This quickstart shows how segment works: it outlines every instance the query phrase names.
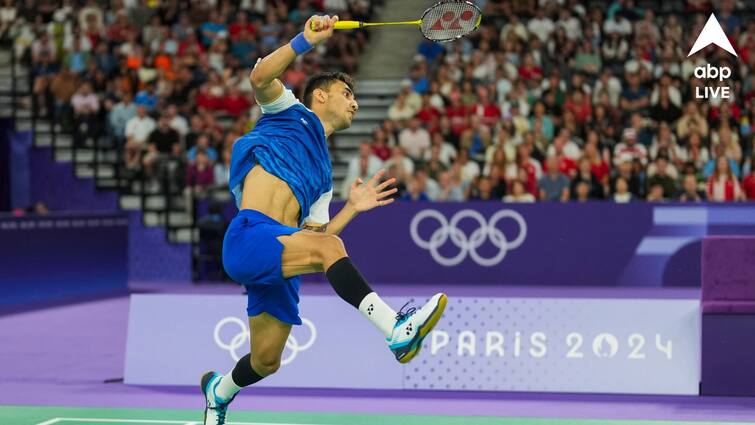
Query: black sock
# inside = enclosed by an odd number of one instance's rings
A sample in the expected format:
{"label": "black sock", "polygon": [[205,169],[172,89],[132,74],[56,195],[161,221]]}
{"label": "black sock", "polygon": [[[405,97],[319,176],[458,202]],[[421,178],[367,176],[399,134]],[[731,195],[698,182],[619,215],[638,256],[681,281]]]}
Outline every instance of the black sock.
{"label": "black sock", "polygon": [[238,361],[232,372],[232,379],[235,384],[240,387],[245,387],[253,384],[264,378],[252,369],[251,362],[251,355],[249,352]]}
{"label": "black sock", "polygon": [[343,257],[337,261],[326,271],[326,275],[331,285],[339,296],[344,300],[358,309],[362,300],[373,291],[369,286],[364,278],[351,261],[349,257]]}

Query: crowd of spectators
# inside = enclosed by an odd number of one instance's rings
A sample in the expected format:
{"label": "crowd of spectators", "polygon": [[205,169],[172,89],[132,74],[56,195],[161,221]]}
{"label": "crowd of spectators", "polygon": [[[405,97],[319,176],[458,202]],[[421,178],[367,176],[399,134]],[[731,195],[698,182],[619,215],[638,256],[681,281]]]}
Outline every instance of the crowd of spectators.
{"label": "crowd of spectators", "polygon": [[[419,45],[410,73],[384,121],[351,161],[342,194],[347,197],[348,183],[357,177],[366,178],[382,166],[399,181],[398,198],[443,201],[485,200],[510,202],[612,200],[616,201],[726,201],[755,200],[755,74],[755,17],[744,1],[717,0],[715,14],[737,53],[736,57],[713,44],[688,58],[686,57],[713,8],[706,0],[675,0],[643,9],[631,0],[586,3],[574,0],[523,0],[519,1],[478,1],[485,17],[482,27],[470,37],[442,45],[424,41]],[[731,68],[731,78],[722,81],[695,78],[694,68],[707,65]],[[696,98],[707,87],[730,87],[731,98]],[[656,15],[661,8],[677,12]]]}
{"label": "crowd of spectators", "polygon": [[[325,11],[345,19],[367,19],[378,2],[362,0],[217,0],[197,1],[175,0],[4,0],[0,9],[0,40],[12,44],[16,56],[30,64],[33,77],[33,94],[27,103],[41,116],[50,118],[72,134],[76,147],[91,147],[96,139],[103,146],[117,147],[122,175],[135,178],[142,175],[161,183],[167,174],[173,185],[184,186],[199,196],[214,188],[227,188],[231,145],[252,127],[261,112],[254,101],[249,74],[257,59],[278,48],[298,33],[311,15]],[[336,32],[327,42],[296,61],[282,76],[284,84],[296,92],[302,89],[307,77],[322,69],[337,69],[348,72],[355,72],[358,55],[367,43],[367,33]]]}

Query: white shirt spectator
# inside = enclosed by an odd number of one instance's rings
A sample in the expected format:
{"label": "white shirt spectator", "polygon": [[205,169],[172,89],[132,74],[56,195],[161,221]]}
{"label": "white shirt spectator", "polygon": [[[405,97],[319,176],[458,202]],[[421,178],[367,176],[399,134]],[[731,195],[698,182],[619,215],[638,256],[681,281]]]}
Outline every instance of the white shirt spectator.
{"label": "white shirt spectator", "polygon": [[[680,90],[674,86],[669,86],[668,88],[669,100],[671,103],[680,108],[682,108],[682,98]],[[656,105],[659,101],[659,91],[658,87],[655,87],[651,95],[650,100],[650,105]]]}
{"label": "white shirt spectator", "polygon": [[571,40],[576,40],[580,38],[582,34],[580,21],[576,17],[572,16],[565,20],[559,20],[558,25],[559,26],[564,28],[567,37]]}
{"label": "white shirt spectator", "polygon": [[630,156],[632,160],[639,159],[644,167],[647,163],[647,150],[645,146],[636,142],[632,145],[622,142],[616,145],[614,149],[614,164],[618,166],[626,158]]}
{"label": "white shirt spectator", "polygon": [[513,86],[510,80],[506,77],[499,79],[496,84],[496,91],[498,95],[497,103],[500,105],[506,102],[507,94],[512,90]]}
{"label": "white shirt spectator", "polygon": [[536,201],[534,197],[531,193],[526,192],[519,196],[512,195],[510,194],[503,197],[503,201],[509,203],[533,203]]}
{"label": "white shirt spectator", "polygon": [[[401,159],[401,163],[397,164],[403,173],[409,176],[414,175],[414,164],[412,160],[407,156],[403,156]],[[396,163],[396,158],[392,157],[387,160],[383,163],[383,168],[388,169]]]}
{"label": "white shirt spectator", "polygon": [[481,171],[479,166],[476,161],[468,160],[461,168],[461,176],[462,183],[468,184],[475,178],[479,176]]}
{"label": "white shirt spectator", "polygon": [[616,77],[610,76],[607,82],[605,82],[601,79],[597,79],[593,92],[593,104],[598,104],[601,92],[604,90],[608,93],[610,103],[615,107],[619,105],[620,96],[622,91],[622,86],[620,80]]}
{"label": "white shirt spectator", "polygon": [[187,121],[184,117],[180,115],[176,115],[169,123],[169,127],[177,131],[181,137],[185,137],[189,132],[190,129]]}
{"label": "white shirt spectator", "polygon": [[80,10],[78,15],[79,25],[83,32],[87,32],[89,30],[89,26],[88,15],[94,15],[97,28],[104,29],[104,15],[102,10],[96,4],[90,5],[85,6]]}
{"label": "white shirt spectator", "polygon": [[416,160],[420,160],[428,149],[429,150],[431,143],[430,135],[428,131],[421,127],[414,130],[410,128],[406,128],[399,133],[399,145],[403,148],[407,155]]}
{"label": "white shirt spectator", "polygon": [[323,4],[326,11],[331,12],[343,12],[348,10],[348,2],[345,0],[324,0]]}
{"label": "white shirt spectator", "polygon": [[72,96],[71,101],[71,105],[76,113],[86,109],[90,112],[95,112],[99,110],[100,106],[99,99],[94,93],[90,93],[86,95],[79,93],[77,93]]}
{"label": "white shirt spectator", "polygon": [[[676,180],[679,176],[679,173],[676,167],[673,163],[667,163],[666,174],[670,177]],[[651,177],[657,174],[657,167],[655,163],[650,163],[647,168],[647,172],[646,173],[647,177]]]}
{"label": "white shirt spectator", "polygon": [[520,21],[515,23],[509,23],[503,26],[501,30],[500,36],[500,40],[504,40],[508,38],[509,34],[512,32],[523,41],[527,40],[529,36],[528,32],[524,25]]}
{"label": "white shirt spectator", "polygon": [[653,69],[653,65],[650,61],[643,59],[632,58],[627,61],[624,66],[624,70],[626,74],[632,74],[640,72],[640,67],[644,67],[648,73],[652,73]]}
{"label": "white shirt spectator", "polygon": [[654,68],[653,75],[656,79],[660,79],[660,78],[666,71],[670,75],[674,77],[679,78],[681,73],[681,65],[677,62],[669,62],[668,70],[664,68],[664,63],[660,63],[656,64]]}
{"label": "white shirt spectator", "polygon": [[[577,144],[574,141],[570,140],[566,142],[563,151],[564,155],[569,158],[576,161],[581,157],[581,150]],[[556,156],[556,152],[555,147],[551,144],[547,150],[547,157]]]}
{"label": "white shirt spectator", "polygon": [[632,33],[632,26],[630,22],[625,18],[616,14],[615,13],[613,19],[609,19],[604,22],[603,29],[605,34],[616,32],[624,36],[626,36]]}
{"label": "white shirt spectator", "polygon": [[365,181],[373,176],[380,170],[384,163],[377,156],[370,154],[367,160],[367,170],[363,176],[360,172],[360,156],[352,157],[349,161],[347,174],[343,181],[341,191],[341,197],[347,200],[351,184],[358,178],[362,178]]}
{"label": "white shirt spectator", "polygon": [[126,125],[126,138],[140,144],[144,144],[146,141],[149,135],[156,127],[156,123],[151,117],[147,116],[141,118],[137,116],[130,119]]}
{"label": "white shirt spectator", "polygon": [[411,118],[415,115],[417,111],[408,104],[405,100],[404,102],[396,102],[389,108],[388,113],[388,117],[392,120],[400,121],[401,120],[406,120]]}
{"label": "white shirt spectator", "polygon": [[55,44],[48,38],[48,42],[44,42],[40,39],[33,42],[31,46],[32,58],[36,57],[44,53],[48,53],[53,60],[57,57],[57,48]]}
{"label": "white shirt spectator", "polygon": [[539,18],[535,17],[530,20],[527,25],[527,28],[530,34],[535,36],[539,38],[542,42],[546,42],[555,29],[555,25],[551,19],[547,17]]}
{"label": "white shirt spectator", "polygon": [[[456,150],[452,144],[445,142],[441,146],[439,154],[439,160],[442,164],[446,166],[450,166],[457,154]],[[426,162],[430,161],[431,157],[431,148],[425,151],[422,159]]]}
{"label": "white shirt spectator", "polygon": [[0,7],[0,23],[3,24],[8,24],[6,25],[12,24],[16,20],[17,12],[16,8],[12,7]]}
{"label": "white shirt spectator", "polygon": [[230,180],[230,166],[227,165],[219,161],[214,167],[214,183],[219,186],[228,185]]}

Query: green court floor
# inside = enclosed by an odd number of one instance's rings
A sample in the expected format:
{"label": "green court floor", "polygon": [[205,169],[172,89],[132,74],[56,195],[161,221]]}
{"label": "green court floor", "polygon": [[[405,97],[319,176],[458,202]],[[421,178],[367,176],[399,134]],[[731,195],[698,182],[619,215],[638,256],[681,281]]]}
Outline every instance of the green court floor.
{"label": "green court floor", "polygon": [[[449,425],[453,424],[466,425],[659,425],[663,424],[678,425],[720,425],[724,422],[687,422],[596,420],[580,420],[533,418],[468,417],[412,416],[349,414],[330,414],[229,412],[227,425]],[[0,424],[5,425],[188,425],[201,425],[201,412],[193,410],[141,409],[101,409],[54,407],[28,407],[0,406]],[[727,425],[735,424],[729,421]]]}

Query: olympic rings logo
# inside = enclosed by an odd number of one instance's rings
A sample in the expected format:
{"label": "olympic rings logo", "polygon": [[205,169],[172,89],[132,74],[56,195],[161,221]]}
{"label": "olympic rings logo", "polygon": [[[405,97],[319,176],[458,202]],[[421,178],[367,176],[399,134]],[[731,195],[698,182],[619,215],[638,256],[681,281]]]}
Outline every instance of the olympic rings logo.
{"label": "olympic rings logo", "polygon": [[[432,258],[439,264],[449,267],[460,264],[469,255],[475,263],[481,266],[488,267],[494,266],[500,263],[509,251],[518,248],[524,241],[527,234],[527,225],[521,214],[512,210],[501,210],[495,213],[488,222],[479,212],[471,209],[466,209],[456,212],[449,222],[441,212],[431,209],[427,209],[416,214],[413,218],[410,225],[410,233],[413,240],[420,248],[430,251]],[[502,231],[496,227],[497,223],[504,218],[510,218],[518,224],[519,232],[514,240],[509,241]],[[439,228],[433,232],[428,240],[422,239],[418,232],[419,224],[425,219],[433,219],[438,222]],[[487,258],[480,255],[476,250],[489,238],[498,249],[498,253],[491,258]],[[456,225],[466,217],[475,220],[480,226],[468,236]],[[455,256],[445,257],[438,251],[449,239],[460,250]]]}
{"label": "olympic rings logo", "polygon": [[[228,351],[231,357],[234,361],[238,361],[242,355],[246,353],[249,348],[247,344],[249,333],[246,323],[237,317],[225,317],[217,323],[214,329],[214,340],[217,346],[222,349]],[[302,318],[302,322],[309,330],[310,336],[306,343],[300,344],[298,340],[294,335],[290,334],[285,344],[288,354],[281,359],[281,365],[285,365],[290,363],[295,359],[299,352],[309,349],[315,342],[317,335],[316,328],[312,322],[306,318]],[[222,329],[229,324],[238,326],[239,330],[227,343],[222,339],[221,334]],[[243,347],[241,353],[237,351]]]}

